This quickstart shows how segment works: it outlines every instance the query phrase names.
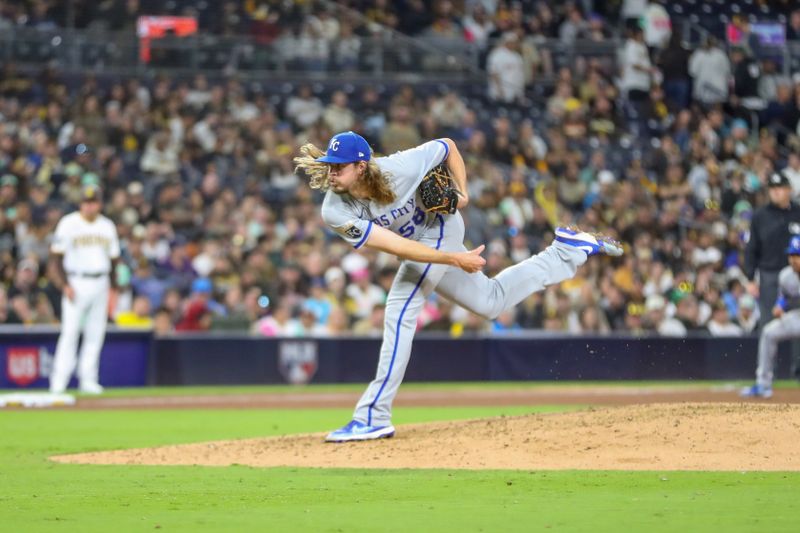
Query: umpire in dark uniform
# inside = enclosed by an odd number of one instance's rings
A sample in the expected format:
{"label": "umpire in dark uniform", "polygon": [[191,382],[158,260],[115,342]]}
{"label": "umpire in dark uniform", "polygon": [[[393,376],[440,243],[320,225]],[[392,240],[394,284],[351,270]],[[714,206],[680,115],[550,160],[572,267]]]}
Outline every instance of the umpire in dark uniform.
{"label": "umpire in dark uniform", "polygon": [[[781,269],[786,266],[786,244],[792,236],[800,234],[800,207],[791,201],[792,191],[788,178],[781,173],[774,173],[768,180],[769,203],[754,212],[750,230],[750,237],[745,250],[744,263],[744,273],[751,282],[749,290],[759,295],[760,323],[761,328],[772,319],[772,308],[776,301],[778,289],[778,276]],[[757,270],[759,277],[759,283],[757,287],[754,281]]]}

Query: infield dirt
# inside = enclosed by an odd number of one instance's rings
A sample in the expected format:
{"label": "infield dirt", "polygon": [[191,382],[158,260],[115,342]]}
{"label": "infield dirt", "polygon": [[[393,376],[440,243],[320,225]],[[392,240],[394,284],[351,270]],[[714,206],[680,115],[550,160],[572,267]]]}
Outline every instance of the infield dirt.
{"label": "infield dirt", "polygon": [[765,403],[671,403],[593,408],[575,412],[531,415],[399,426],[395,438],[377,441],[343,444],[325,444],[323,433],[258,439],[210,442],[152,448],[97,452],[51,457],[57,463],[226,466],[235,464],[259,467],[289,466],[304,467],[501,469],[544,470],[575,469],[632,470],[787,471],[800,471],[800,457],[797,453],[797,443],[800,438],[800,405]]}

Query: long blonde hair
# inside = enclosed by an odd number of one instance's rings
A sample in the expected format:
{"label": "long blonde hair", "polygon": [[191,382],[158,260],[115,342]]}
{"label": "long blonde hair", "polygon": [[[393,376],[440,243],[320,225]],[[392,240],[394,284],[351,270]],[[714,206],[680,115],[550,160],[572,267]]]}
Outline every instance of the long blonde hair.
{"label": "long blonde hair", "polygon": [[[328,164],[316,160],[325,153],[312,143],[307,143],[300,148],[301,155],[294,158],[295,172],[302,171],[309,177],[309,187],[325,191],[329,188],[328,171]],[[393,203],[396,199],[396,194],[392,188],[387,175],[383,173],[372,158],[367,164],[366,171],[359,178],[359,184],[368,195],[370,199],[381,205]]]}

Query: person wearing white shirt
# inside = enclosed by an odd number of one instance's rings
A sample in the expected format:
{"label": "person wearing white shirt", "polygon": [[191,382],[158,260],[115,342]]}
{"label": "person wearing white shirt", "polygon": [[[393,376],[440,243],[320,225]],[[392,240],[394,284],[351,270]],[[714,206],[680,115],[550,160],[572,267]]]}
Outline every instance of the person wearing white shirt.
{"label": "person wearing white shirt", "polygon": [[705,42],[704,47],[695,51],[691,56],[689,62],[689,73],[694,80],[693,89],[693,96],[695,100],[707,105],[721,103],[727,101],[729,90],[729,82],[731,75],[731,67],[730,62],[726,54],[716,46],[716,38],[708,37]]}
{"label": "person wearing white shirt", "polygon": [[641,28],[634,28],[625,44],[623,51],[622,80],[622,88],[630,101],[640,102],[646,100],[649,96],[651,84],[651,76],[654,72],[646,45],[645,45]]}
{"label": "person wearing white shirt", "polygon": [[787,177],[791,185],[792,191],[792,195],[795,200],[800,199],[800,154],[791,151],[788,157],[787,166],[782,171],[783,175]]}
{"label": "person wearing white shirt", "polygon": [[523,98],[525,86],[524,63],[519,50],[519,41],[517,35],[511,31],[504,34],[499,45],[492,50],[487,59],[487,69],[489,76],[489,84],[488,93],[491,100],[503,103],[515,103]]}

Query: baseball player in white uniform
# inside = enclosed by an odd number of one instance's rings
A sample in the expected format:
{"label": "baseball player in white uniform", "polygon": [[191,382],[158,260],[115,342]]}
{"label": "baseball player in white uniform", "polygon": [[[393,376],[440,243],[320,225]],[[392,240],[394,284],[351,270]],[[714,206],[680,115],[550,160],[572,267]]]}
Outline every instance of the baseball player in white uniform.
{"label": "baseball player in white uniform", "polygon": [[104,340],[108,314],[108,303],[113,271],[120,254],[119,240],[114,223],[101,214],[101,189],[96,185],[87,185],[82,190],[79,210],[64,216],[57,225],[51,247],[51,258],[58,265],[61,279],[56,281],[62,288],[61,332],[58,340],[50,382],[50,391],[59,394],[64,392],[75,369],[79,334],[83,333],[78,371],[80,390],[85,393],[100,394],[103,390],[98,378],[100,353]]}
{"label": "baseball player in white uniform", "polygon": [[765,325],[759,339],[758,356],[758,364],[756,372],[756,384],[741,390],[741,397],[760,398],[771,398],[773,394],[772,388],[775,362],[779,343],[785,340],[800,337],[800,236],[794,236],[790,240],[787,250],[789,264],[780,271],[778,277],[778,296],[772,310],[773,319]]}
{"label": "baseball player in white uniform", "polygon": [[463,244],[464,222],[459,212],[444,214],[423,211],[417,189],[429,171],[444,161],[460,193],[457,207],[462,208],[468,203],[464,160],[451,139],[438,139],[386,157],[372,158],[370,147],[364,138],[353,132],[343,132],[330,139],[326,153],[311,144],[304,145],[294,163],[310,177],[310,187],[327,191],[322,207],[322,217],[330,228],[356,248],[366,247],[397,255],[402,261],[387,299],[383,339],[377,373],[358,403],[351,422],[326,436],[329,443],[392,437],[395,431],[391,423],[391,408],[408,363],[418,315],[427,295],[434,291],[473,312],[488,318],[494,318],[535,292],[573,276],[590,254],[621,255],[623,248],[609,239],[565,228],[557,228],[555,242],[543,252],[504,270],[491,280],[480,271],[486,262],[480,255],[484,246],[468,251]]}

